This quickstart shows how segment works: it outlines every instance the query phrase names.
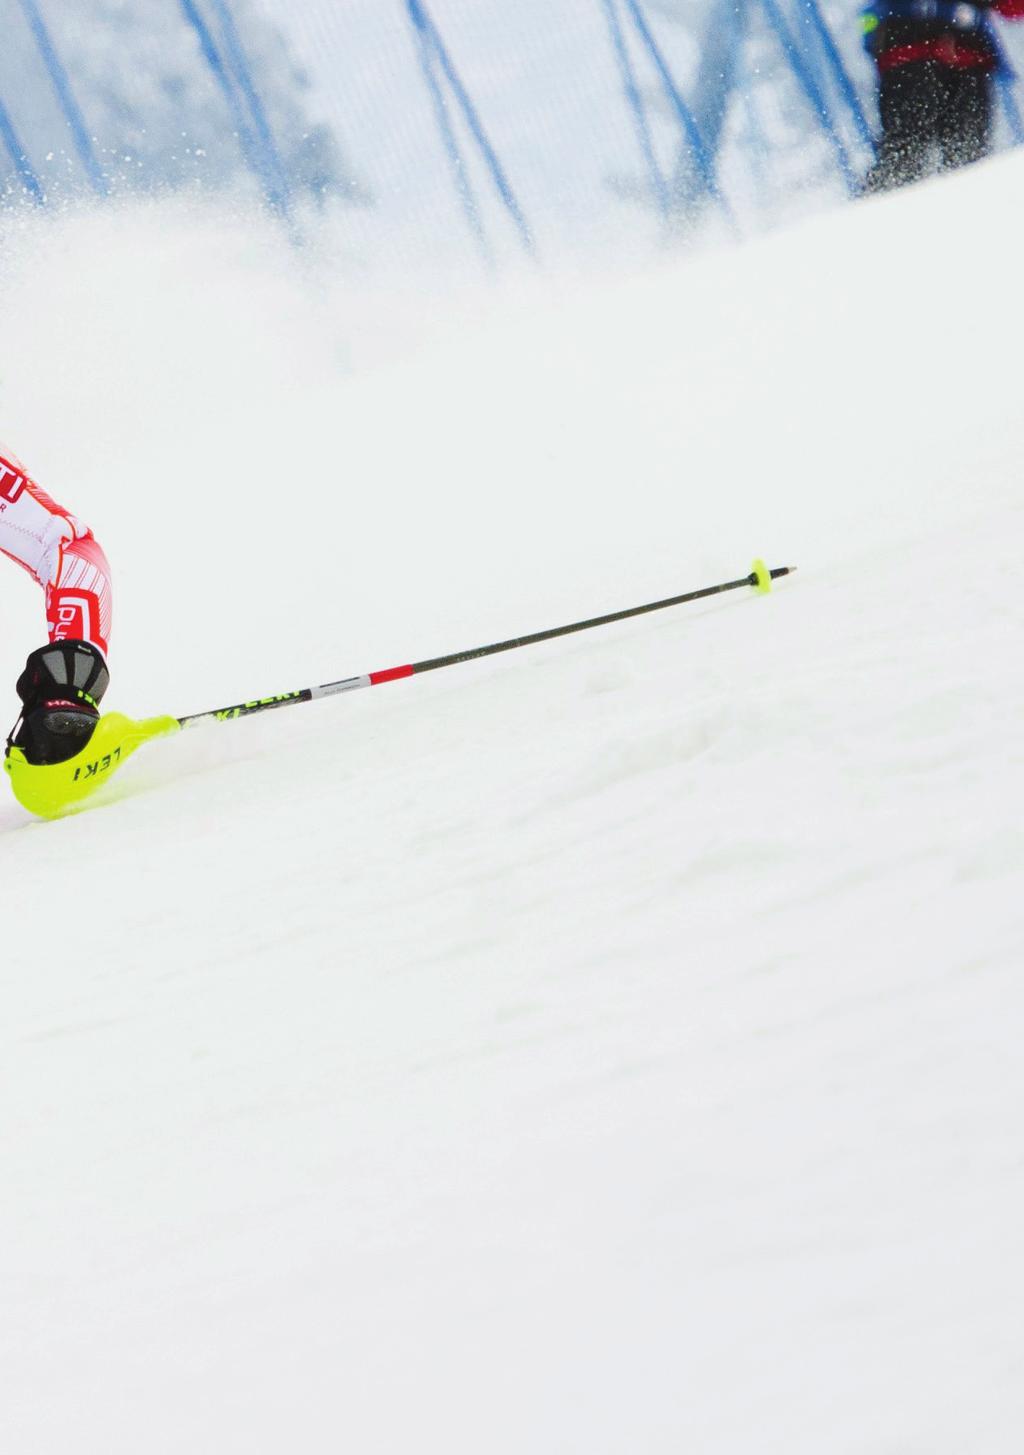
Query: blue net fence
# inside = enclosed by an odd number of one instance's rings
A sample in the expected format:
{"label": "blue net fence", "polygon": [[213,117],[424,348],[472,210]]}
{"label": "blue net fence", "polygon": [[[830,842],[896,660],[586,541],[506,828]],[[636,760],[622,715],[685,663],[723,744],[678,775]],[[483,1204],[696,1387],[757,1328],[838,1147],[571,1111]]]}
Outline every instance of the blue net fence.
{"label": "blue net fence", "polygon": [[[582,241],[663,235],[711,225],[734,231],[831,198],[855,195],[872,157],[877,126],[872,68],[863,51],[857,5],[833,0],[299,0],[75,0],[0,0],[0,197],[7,206],[54,206],[85,193],[105,198],[183,188],[251,193],[280,214],[359,211],[364,245],[377,230],[403,231],[425,249],[441,243],[469,248],[488,260]],[[1023,136],[1011,65],[1000,76],[999,146],[1012,145]],[[1009,63],[1021,42],[1004,26]]]}
{"label": "blue net fence", "polygon": [[245,0],[77,0],[74,6],[42,0],[1,0],[3,45],[0,49],[0,139],[6,170],[0,173],[4,198],[12,203],[26,196],[37,204],[57,203],[84,191],[106,196],[196,184],[213,188],[250,182],[273,207],[286,208],[296,197],[342,196],[355,185],[331,128],[312,119],[306,104],[310,84],[272,18]]}

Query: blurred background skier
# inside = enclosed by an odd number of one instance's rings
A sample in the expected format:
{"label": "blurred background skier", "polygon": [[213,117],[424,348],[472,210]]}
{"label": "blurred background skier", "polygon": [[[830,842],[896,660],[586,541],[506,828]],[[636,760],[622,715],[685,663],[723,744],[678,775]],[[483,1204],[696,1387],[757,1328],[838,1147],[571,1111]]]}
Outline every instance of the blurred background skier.
{"label": "blurred background skier", "polygon": [[878,159],[865,180],[865,192],[875,192],[910,183],[936,169],[945,170],[978,161],[990,151],[993,120],[994,76],[1006,65],[991,17],[993,12],[1010,19],[1024,18],[1024,0],[983,0],[979,3],[958,3],[954,0],[878,0],[862,12],[866,48],[877,66],[881,134]]}
{"label": "blurred background skier", "polygon": [[111,622],[110,569],[103,551],[88,528],[58,505],[31,480],[17,458],[0,445],[0,551],[26,569],[44,590],[49,642],[31,653],[16,686],[22,710],[7,742],[22,749],[29,764],[42,765],[67,761],[86,746],[98,722],[100,702],[110,680],[106,662]]}

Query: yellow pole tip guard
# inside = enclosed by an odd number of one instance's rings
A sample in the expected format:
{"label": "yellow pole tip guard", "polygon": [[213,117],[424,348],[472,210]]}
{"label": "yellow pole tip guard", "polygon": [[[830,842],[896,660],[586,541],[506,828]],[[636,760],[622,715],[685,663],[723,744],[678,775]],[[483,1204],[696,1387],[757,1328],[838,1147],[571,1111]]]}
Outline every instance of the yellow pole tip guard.
{"label": "yellow pole tip guard", "polygon": [[751,570],[752,574],[757,579],[755,588],[759,594],[768,594],[772,588],[772,580],[770,572],[762,559],[758,558],[753,562]]}
{"label": "yellow pole tip guard", "polygon": [[165,716],[136,721],[116,712],[102,716],[89,742],[79,754],[63,763],[51,765],[31,765],[20,748],[9,748],[4,765],[16,799],[26,810],[43,819],[55,819],[73,810],[109,781],[118,767],[141,746],[154,739],[181,730],[175,717]]}

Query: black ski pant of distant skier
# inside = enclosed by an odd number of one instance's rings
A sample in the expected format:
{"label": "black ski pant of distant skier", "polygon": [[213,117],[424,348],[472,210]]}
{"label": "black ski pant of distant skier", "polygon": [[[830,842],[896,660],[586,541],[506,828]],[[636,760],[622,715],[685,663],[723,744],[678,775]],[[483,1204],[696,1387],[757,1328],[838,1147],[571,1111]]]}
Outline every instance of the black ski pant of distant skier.
{"label": "black ski pant of distant skier", "polygon": [[878,159],[865,180],[865,191],[880,191],[914,182],[938,166],[942,171],[980,161],[990,150],[992,123],[992,75],[984,69],[957,69],[928,60],[899,65],[880,74],[879,103],[882,127]]}

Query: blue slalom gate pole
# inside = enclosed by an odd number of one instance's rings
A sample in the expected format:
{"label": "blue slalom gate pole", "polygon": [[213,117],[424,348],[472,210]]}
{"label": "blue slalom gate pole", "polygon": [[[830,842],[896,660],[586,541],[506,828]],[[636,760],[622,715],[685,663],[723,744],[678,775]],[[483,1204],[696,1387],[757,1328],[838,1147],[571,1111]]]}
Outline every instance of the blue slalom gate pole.
{"label": "blue slalom gate pole", "polygon": [[44,21],[36,0],[20,0],[21,7],[33,36],[68,124],[76,149],[94,190],[103,197],[109,194],[109,186],[96,157],[88,129],[71,87],[69,78]]}
{"label": "blue slalom gate pole", "polygon": [[1014,146],[1024,144],[1024,127],[1016,97],[1016,83],[1018,78],[1006,54],[999,35],[993,30],[991,34],[995,45],[997,57],[997,66],[994,77]]}
{"label": "blue slalom gate pole", "polygon": [[655,204],[664,219],[668,219],[671,208],[669,188],[657,161],[646,110],[629,54],[616,6],[615,0],[601,0],[613,49],[619,68],[627,104],[633,116],[638,143],[646,165]]}
{"label": "blue slalom gate pole", "polygon": [[692,152],[707,191],[719,204],[728,220],[733,223],[731,210],[718,185],[713,161],[693,115],[682,96],[669,66],[651,30],[638,0],[625,0],[627,9],[656,69],[667,97],[675,113]]}
{"label": "blue slalom gate pole", "polygon": [[[747,20],[748,9],[734,0],[714,0],[699,42],[700,66],[697,77],[692,112],[695,123],[717,177],[718,159],[731,97],[737,91],[745,102],[748,98],[737,84]],[[698,190],[706,190],[706,186],[693,173],[691,148],[684,148],[681,154],[676,183],[676,194],[685,204],[693,201]]]}
{"label": "blue slalom gate pole", "polygon": [[836,157],[837,165],[851,197],[858,195],[858,182],[848,151],[822,92],[800,48],[790,31],[776,0],[760,0],[769,24],[776,34],[791,69],[812,107]]}
{"label": "blue slalom gate pole", "polygon": [[518,231],[525,250],[533,256],[535,250],[534,240],[524,214],[505,171],[484,127],[482,120],[459,74],[437,27],[421,0],[407,0],[407,8],[413,25],[429,44],[435,55],[467,125],[489,170],[498,195]]}
{"label": "blue slalom gate pole", "polygon": [[468,170],[452,122],[445,96],[434,69],[434,54],[426,28],[414,24],[420,67],[430,96],[442,142],[450,167],[454,187],[469,229],[475,240],[485,263],[489,266],[493,265],[493,255],[488,241]]}
{"label": "blue slalom gate pole", "polygon": [[46,199],[42,186],[21,143],[9,114],[2,100],[0,100],[0,136],[25,189],[37,205],[43,205]]}
{"label": "blue slalom gate pole", "polygon": [[195,32],[203,55],[229,107],[237,129],[240,144],[247,163],[260,182],[267,202],[282,215],[287,215],[287,202],[273,169],[268,167],[252,131],[234,81],[227,68],[208,26],[194,0],[178,0],[187,21]]}
{"label": "blue slalom gate pole", "polygon": [[1014,146],[1024,145],[1024,125],[1015,92],[1016,75],[1002,66],[995,75],[1001,101]]}
{"label": "blue slalom gate pole", "polygon": [[801,7],[831,70],[836,84],[851,114],[857,131],[865,145],[874,156],[876,152],[876,139],[868,122],[860,97],[843,60],[831,30],[824,19],[818,0],[800,0]]}
{"label": "blue slalom gate pole", "polygon": [[256,87],[251,67],[245,54],[233,15],[226,0],[210,0],[220,23],[230,63],[237,83],[248,106],[252,121],[262,169],[265,175],[275,177],[277,191],[285,208],[289,205],[291,190],[289,180],[271,129],[264,105]]}

